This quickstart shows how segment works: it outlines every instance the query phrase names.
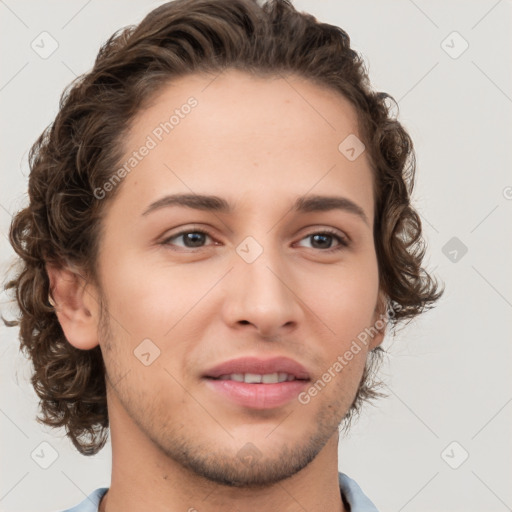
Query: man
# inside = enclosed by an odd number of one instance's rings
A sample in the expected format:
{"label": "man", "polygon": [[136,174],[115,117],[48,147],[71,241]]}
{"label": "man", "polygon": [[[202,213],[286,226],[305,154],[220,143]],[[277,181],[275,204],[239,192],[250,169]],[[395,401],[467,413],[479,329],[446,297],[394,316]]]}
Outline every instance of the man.
{"label": "man", "polygon": [[64,98],[55,121],[31,149],[30,204],[13,219],[10,238],[25,267],[7,286],[15,290],[21,310],[20,339],[35,366],[34,382],[47,425],[63,426],[79,452],[92,455],[102,448],[110,431],[113,457],[111,487],[97,489],[72,511],[200,510],[295,510],[376,511],[357,483],[338,470],[338,426],[348,423],[364,401],[379,396],[373,377],[387,327],[417,315],[437,300],[442,292],[421,266],[424,251],[419,218],[409,201],[415,172],[412,144],[405,130],[388,112],[383,94],[371,91],[363,64],[344,31],[297,12],[286,0],[259,5],[252,0],[179,0],[157,7],[139,25],[115,34],[101,49],[92,71],[78,80]]}

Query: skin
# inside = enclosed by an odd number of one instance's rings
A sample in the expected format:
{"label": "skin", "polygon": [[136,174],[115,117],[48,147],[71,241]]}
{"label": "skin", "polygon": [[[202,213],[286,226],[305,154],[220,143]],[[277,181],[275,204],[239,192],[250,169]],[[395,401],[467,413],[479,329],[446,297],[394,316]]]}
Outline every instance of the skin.
{"label": "skin", "polygon": [[[168,84],[135,119],[125,143],[127,156],[142,145],[154,128],[193,95],[199,103],[123,180],[120,190],[106,208],[98,264],[99,286],[81,280],[72,269],[48,268],[59,320],[69,342],[81,350],[101,346],[107,373],[107,393],[113,457],[111,486],[99,509],[108,511],[169,510],[227,511],[274,510],[345,510],[338,486],[338,426],[349,409],[360,383],[368,351],[381,344],[384,334],[379,332],[306,406],[293,399],[284,406],[267,410],[253,410],[234,404],[208,388],[200,375],[217,363],[242,356],[288,356],[306,367],[314,383],[350,346],[353,340],[382,315],[377,262],[373,239],[374,200],[371,169],[365,153],[352,162],[338,151],[338,145],[350,134],[359,135],[355,108],[341,95],[297,77],[260,78],[230,69],[219,76],[191,75]],[[142,216],[149,203],[171,193],[217,194],[234,204],[231,215],[172,205]],[[300,195],[336,193],[360,205],[369,222],[350,212],[338,210],[297,214],[289,209]],[[134,349],[147,337],[160,349],[160,356],[147,367],[134,356]],[[264,251],[253,263],[246,263],[235,250],[248,235],[254,238]],[[349,240],[349,246],[327,253],[341,244],[334,236],[319,240],[310,236],[329,228]],[[170,237],[185,229],[192,233],[197,226],[209,232],[195,247],[184,236]],[[257,457],[248,465],[238,453],[249,441],[257,448]]]}

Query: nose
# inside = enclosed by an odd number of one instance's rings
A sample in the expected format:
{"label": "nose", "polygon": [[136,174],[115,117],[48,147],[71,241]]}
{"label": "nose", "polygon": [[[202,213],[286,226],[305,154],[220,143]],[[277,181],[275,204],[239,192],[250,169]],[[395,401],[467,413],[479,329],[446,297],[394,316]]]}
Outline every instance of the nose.
{"label": "nose", "polygon": [[293,274],[281,255],[269,249],[264,249],[260,256],[254,261],[250,263],[245,260],[238,254],[234,254],[234,269],[230,272],[226,285],[223,312],[225,322],[232,328],[254,330],[263,338],[278,337],[297,328],[301,320],[303,312],[298,283],[294,282]]}

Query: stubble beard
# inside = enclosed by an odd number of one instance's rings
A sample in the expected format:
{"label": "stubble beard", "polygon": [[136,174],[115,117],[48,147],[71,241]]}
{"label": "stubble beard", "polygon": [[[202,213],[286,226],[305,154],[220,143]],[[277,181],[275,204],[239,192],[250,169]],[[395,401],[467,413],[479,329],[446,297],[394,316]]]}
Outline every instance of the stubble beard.
{"label": "stubble beard", "polygon": [[[126,412],[141,431],[157,447],[158,451],[177,464],[186,472],[215,484],[235,488],[255,489],[269,487],[298,473],[314,460],[332,436],[336,434],[346,412],[346,398],[340,397],[333,403],[319,410],[313,422],[314,430],[304,440],[292,444],[283,444],[277,452],[274,448],[271,456],[259,450],[249,463],[240,451],[218,448],[195,440],[192,435],[182,433],[185,429],[170,425],[165,429],[166,423],[159,418],[158,402],[153,402],[153,406],[138,407],[140,396],[135,396],[126,385],[126,381],[123,377],[123,369],[115,365],[117,372],[111,367],[105,366],[106,379],[111,389]],[[102,298],[99,334],[105,358],[114,361],[113,355],[116,351],[115,342],[105,302]],[[294,421],[300,421],[301,405],[297,404],[295,409],[278,428],[290,428]],[[159,431],[154,425],[160,425]]]}

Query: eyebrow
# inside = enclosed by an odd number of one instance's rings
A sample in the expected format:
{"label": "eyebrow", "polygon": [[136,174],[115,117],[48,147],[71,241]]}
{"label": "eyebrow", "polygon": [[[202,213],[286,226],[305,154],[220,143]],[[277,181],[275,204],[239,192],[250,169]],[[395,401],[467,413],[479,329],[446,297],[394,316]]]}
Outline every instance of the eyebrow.
{"label": "eyebrow", "polygon": [[[221,197],[212,195],[182,194],[175,194],[171,195],[167,195],[151,203],[141,215],[144,216],[152,212],[165,207],[178,206],[186,207],[199,210],[216,212],[228,214],[232,213],[234,209],[230,203]],[[348,198],[337,196],[310,195],[298,197],[295,202],[292,208],[296,213],[305,213],[329,211],[337,209],[356,215],[369,225],[369,221],[363,209],[357,204]]]}

